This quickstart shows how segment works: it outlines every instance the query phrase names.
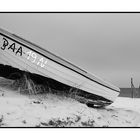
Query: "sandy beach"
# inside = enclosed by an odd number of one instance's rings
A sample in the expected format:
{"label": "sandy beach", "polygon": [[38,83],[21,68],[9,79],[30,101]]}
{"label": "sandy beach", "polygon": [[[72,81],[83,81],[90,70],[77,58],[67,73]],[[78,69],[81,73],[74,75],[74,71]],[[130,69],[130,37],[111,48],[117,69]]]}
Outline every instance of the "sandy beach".
{"label": "sandy beach", "polygon": [[114,103],[107,107],[103,109],[98,109],[90,108],[83,104],[73,99],[64,96],[51,94],[52,93],[47,93],[35,95],[30,95],[22,94],[17,90],[12,89],[7,86],[0,85],[0,127],[136,127],[140,126],[140,109],[139,105],[140,103],[140,99],[129,99],[131,98],[118,97]]}

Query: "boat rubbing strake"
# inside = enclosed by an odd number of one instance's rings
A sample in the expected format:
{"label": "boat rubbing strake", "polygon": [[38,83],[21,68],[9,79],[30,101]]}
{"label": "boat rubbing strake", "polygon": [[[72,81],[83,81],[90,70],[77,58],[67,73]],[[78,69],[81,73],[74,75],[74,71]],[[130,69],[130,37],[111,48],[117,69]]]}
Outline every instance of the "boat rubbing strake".
{"label": "boat rubbing strake", "polygon": [[[8,65],[19,69],[22,70],[41,75],[45,77],[48,77],[65,84],[82,90],[93,95],[97,96],[102,97],[110,102],[110,103],[114,101],[119,94],[120,90],[120,89],[96,76],[85,71],[80,68],[61,58],[42,48],[18,36],[10,33],[2,29],[0,29],[0,64]],[[98,103],[101,102],[100,100]],[[93,101],[96,102],[98,101]]]}

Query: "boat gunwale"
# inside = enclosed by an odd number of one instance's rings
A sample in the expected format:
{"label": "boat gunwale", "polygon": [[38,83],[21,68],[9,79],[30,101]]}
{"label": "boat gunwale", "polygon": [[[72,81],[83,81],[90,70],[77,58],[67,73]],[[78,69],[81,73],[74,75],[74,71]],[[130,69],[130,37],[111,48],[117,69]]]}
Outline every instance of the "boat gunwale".
{"label": "boat gunwale", "polygon": [[[18,36],[10,33],[2,29],[0,29],[0,35],[7,37],[9,39],[13,40],[15,42],[45,57],[45,58],[49,59],[54,62],[56,63],[59,64],[85,77],[86,78],[92,81],[95,82],[98,84],[102,85],[103,86],[110,89],[116,91],[116,92],[120,92],[119,88],[115,87],[114,88],[110,86],[110,87],[108,85],[105,85],[106,83],[105,84],[101,83],[89,77],[88,75],[89,75],[89,73],[70,63],[71,63],[42,48],[39,46]],[[61,61],[63,61],[69,64],[69,65],[72,65],[74,67],[82,71],[82,72],[79,72],[79,71],[65,65],[65,64],[62,64],[61,62],[59,62],[53,59],[53,58],[51,58],[42,53],[40,51],[44,51],[44,53],[46,52],[54,57],[56,57],[57,59],[60,59]],[[37,50],[34,49],[29,46],[34,46]],[[4,32],[3,34],[2,32]],[[40,51],[38,49],[40,49]],[[84,72],[83,74],[82,72]],[[87,76],[86,74],[88,74]],[[5,35],[6,34],[6,35]],[[17,40],[16,40],[17,39]],[[38,50],[38,51],[37,50]],[[84,74],[85,73],[85,74]],[[95,78],[96,78],[96,77]],[[104,81],[103,82],[104,82]]]}

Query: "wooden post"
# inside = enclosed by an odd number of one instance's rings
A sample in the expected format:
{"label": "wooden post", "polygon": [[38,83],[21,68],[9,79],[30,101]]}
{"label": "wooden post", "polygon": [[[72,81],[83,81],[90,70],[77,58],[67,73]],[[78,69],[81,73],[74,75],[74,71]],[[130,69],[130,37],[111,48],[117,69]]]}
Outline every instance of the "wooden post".
{"label": "wooden post", "polygon": [[138,97],[140,97],[140,84],[139,86],[138,93],[139,93]]}
{"label": "wooden post", "polygon": [[133,99],[134,97],[134,89],[133,78],[131,78],[131,93]]}

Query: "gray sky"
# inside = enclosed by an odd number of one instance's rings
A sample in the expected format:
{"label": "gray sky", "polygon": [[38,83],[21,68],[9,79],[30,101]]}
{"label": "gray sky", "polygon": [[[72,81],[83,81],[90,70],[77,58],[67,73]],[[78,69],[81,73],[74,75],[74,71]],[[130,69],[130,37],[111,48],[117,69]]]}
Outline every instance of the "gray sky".
{"label": "gray sky", "polygon": [[134,83],[136,87],[140,84],[140,20],[140,14],[124,13],[118,14],[107,13],[109,14],[101,13],[73,13],[48,13],[20,14],[8,14],[0,13],[0,27],[5,29],[18,35],[43,47],[57,55],[62,57],[71,62],[90,72],[95,74],[108,81],[120,87],[126,87],[130,86],[130,78],[133,77],[134,79]]}

